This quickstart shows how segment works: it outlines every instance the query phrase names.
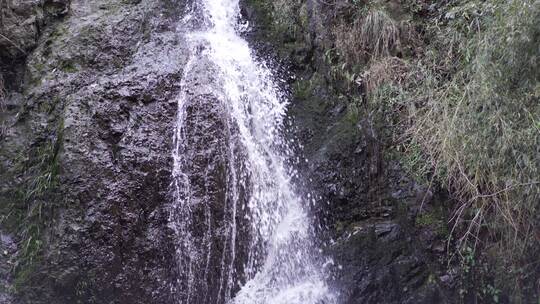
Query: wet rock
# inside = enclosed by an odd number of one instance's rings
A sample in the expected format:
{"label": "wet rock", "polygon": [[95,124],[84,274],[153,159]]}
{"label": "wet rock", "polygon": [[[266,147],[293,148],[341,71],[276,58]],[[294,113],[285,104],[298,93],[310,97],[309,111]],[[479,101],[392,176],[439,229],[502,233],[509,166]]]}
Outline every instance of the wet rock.
{"label": "wet rock", "polygon": [[22,84],[24,73],[24,60],[37,45],[40,37],[48,25],[55,23],[67,14],[70,8],[70,0],[49,0],[45,1],[25,0],[8,0],[0,2],[0,89],[15,90],[19,89]]}
{"label": "wet rock", "polygon": [[[182,238],[179,242],[179,283],[176,287],[178,300],[182,303],[222,303],[240,289],[240,284],[244,279],[237,274],[243,274],[247,253],[249,223],[246,219],[247,208],[239,207],[248,205],[249,195],[249,185],[244,185],[244,181],[232,177],[241,175],[241,166],[237,165],[247,162],[246,157],[235,122],[228,110],[226,102],[218,92],[223,89],[215,84],[222,83],[216,79],[215,65],[202,55],[183,82],[187,88],[182,96],[183,109],[182,130],[183,137],[179,141],[177,153],[181,159],[178,164],[181,175],[175,178],[176,196],[190,207],[174,206],[173,222]],[[234,232],[231,223],[235,223]]]}
{"label": "wet rock", "polygon": [[13,298],[10,292],[13,288],[13,279],[11,275],[11,270],[13,266],[14,261],[14,257],[16,253],[17,249],[15,242],[12,236],[4,233],[0,231],[0,303],[6,304],[10,304],[15,303]]}
{"label": "wet rock", "polygon": [[[3,206],[18,206],[22,210],[41,203],[47,219],[39,237],[44,244],[31,279],[20,277],[22,268],[12,273],[21,283],[16,294],[21,303],[166,303],[172,302],[171,281],[174,276],[174,246],[168,222],[172,160],[171,154],[177,93],[187,54],[181,27],[176,27],[186,3],[181,1],[172,6],[166,1],[73,1],[69,7],[65,1],[50,0],[37,6],[47,18],[59,18],[36,36],[31,26],[19,30],[35,40],[20,36],[28,41],[27,56],[21,64],[26,72],[22,86],[13,85],[15,78],[6,78],[8,112],[3,112],[2,119],[9,127],[0,142],[0,200]],[[48,190],[46,198],[35,197],[21,201],[14,191],[26,188],[48,168],[35,165],[47,146],[56,147],[53,156],[44,158],[44,163],[52,162],[58,186]],[[23,156],[23,164],[33,170],[20,171],[17,158]],[[26,242],[25,235],[15,235],[16,242]]]}

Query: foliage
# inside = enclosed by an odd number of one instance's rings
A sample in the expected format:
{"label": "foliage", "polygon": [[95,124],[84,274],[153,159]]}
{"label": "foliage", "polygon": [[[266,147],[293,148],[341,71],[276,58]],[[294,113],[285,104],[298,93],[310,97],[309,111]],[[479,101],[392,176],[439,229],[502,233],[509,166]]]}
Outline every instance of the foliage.
{"label": "foliage", "polygon": [[400,43],[400,25],[395,21],[383,10],[378,8],[374,8],[369,10],[365,15],[358,18],[353,22],[351,31],[350,25],[344,22],[339,24],[334,30],[336,37],[336,46],[344,57],[346,62],[350,63],[361,62],[365,61],[365,57],[373,57],[388,56]]}
{"label": "foliage", "polygon": [[299,27],[303,23],[299,15],[303,0],[276,0],[272,2],[273,10],[272,19],[276,30],[286,34],[291,37],[295,37],[299,31]]}
{"label": "foliage", "polygon": [[[454,235],[458,235],[458,248],[481,248],[483,252],[495,252],[493,259],[507,270],[497,283],[523,294],[534,292],[530,283],[539,278],[534,254],[540,249],[540,241],[535,231],[540,231],[538,204],[540,197],[540,115],[539,90],[540,70],[538,65],[540,26],[540,3],[530,0],[492,0],[483,2],[463,1],[441,8],[442,21],[426,27],[426,38],[429,42],[424,53],[407,61],[386,58],[373,61],[366,73],[368,94],[371,105],[392,116],[390,120],[398,119],[401,129],[408,130],[399,134],[405,147],[420,147],[424,171],[427,167],[432,173],[432,179],[445,184],[459,203],[452,218]],[[391,76],[381,75],[380,65],[391,69],[381,69]],[[387,62],[402,62],[393,66]]]}

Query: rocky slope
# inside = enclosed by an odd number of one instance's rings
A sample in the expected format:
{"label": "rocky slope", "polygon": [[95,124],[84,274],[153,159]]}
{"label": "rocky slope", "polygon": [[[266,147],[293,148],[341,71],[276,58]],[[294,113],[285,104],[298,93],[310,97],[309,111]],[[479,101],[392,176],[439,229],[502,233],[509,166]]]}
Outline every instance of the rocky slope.
{"label": "rocky slope", "polygon": [[[530,44],[538,38],[538,1],[496,1],[346,0],[324,1],[297,0],[285,1],[246,0],[245,14],[258,21],[252,34],[253,41],[266,41],[270,47],[262,46],[263,53],[269,52],[284,60],[294,75],[290,82],[293,98],[291,115],[309,160],[305,175],[312,177],[312,186],[329,204],[319,211],[328,227],[327,234],[337,242],[328,247],[343,267],[336,271],[338,284],[344,287],[344,300],[348,303],[404,302],[535,303],[538,298],[539,271],[535,256],[540,240],[532,231],[537,231],[538,169],[538,77],[537,68],[538,48]],[[526,159],[525,165],[515,159]]]}

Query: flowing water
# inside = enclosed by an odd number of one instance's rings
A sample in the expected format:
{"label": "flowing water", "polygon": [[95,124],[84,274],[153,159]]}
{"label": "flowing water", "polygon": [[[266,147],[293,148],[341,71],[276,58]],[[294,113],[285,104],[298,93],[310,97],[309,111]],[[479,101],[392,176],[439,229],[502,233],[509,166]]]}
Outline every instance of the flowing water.
{"label": "flowing water", "polygon": [[197,0],[182,25],[191,28],[187,36],[191,54],[182,82],[183,89],[178,101],[179,108],[175,139],[173,178],[174,199],[170,222],[177,235],[177,283],[174,287],[178,303],[285,304],[306,304],[335,303],[334,297],[326,283],[325,266],[330,262],[323,259],[314,243],[310,220],[306,211],[309,195],[300,196],[291,182],[296,172],[286,164],[293,155],[291,146],[282,136],[287,102],[269,68],[262,62],[256,60],[248,44],[240,35],[245,26],[240,20],[238,0]]}

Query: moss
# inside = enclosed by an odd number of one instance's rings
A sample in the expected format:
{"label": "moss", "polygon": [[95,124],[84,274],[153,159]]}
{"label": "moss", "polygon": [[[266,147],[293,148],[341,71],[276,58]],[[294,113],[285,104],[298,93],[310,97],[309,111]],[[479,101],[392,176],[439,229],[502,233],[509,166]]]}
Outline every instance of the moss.
{"label": "moss", "polygon": [[449,233],[448,228],[446,222],[446,216],[442,207],[432,209],[434,210],[426,211],[416,216],[415,221],[415,225],[419,227],[430,228],[437,233],[438,236],[442,238],[447,238]]}
{"label": "moss", "polygon": [[424,227],[429,226],[431,226],[438,222],[433,215],[434,214],[428,213],[427,213],[419,215],[416,219],[416,225]]}
{"label": "moss", "polygon": [[60,65],[60,70],[66,73],[74,73],[78,71],[78,69],[75,64],[71,61],[62,61]]}
{"label": "moss", "polygon": [[51,32],[50,36],[49,34],[49,39],[53,41],[57,40],[62,37],[66,35],[68,33],[68,29],[66,25],[60,24]]}

